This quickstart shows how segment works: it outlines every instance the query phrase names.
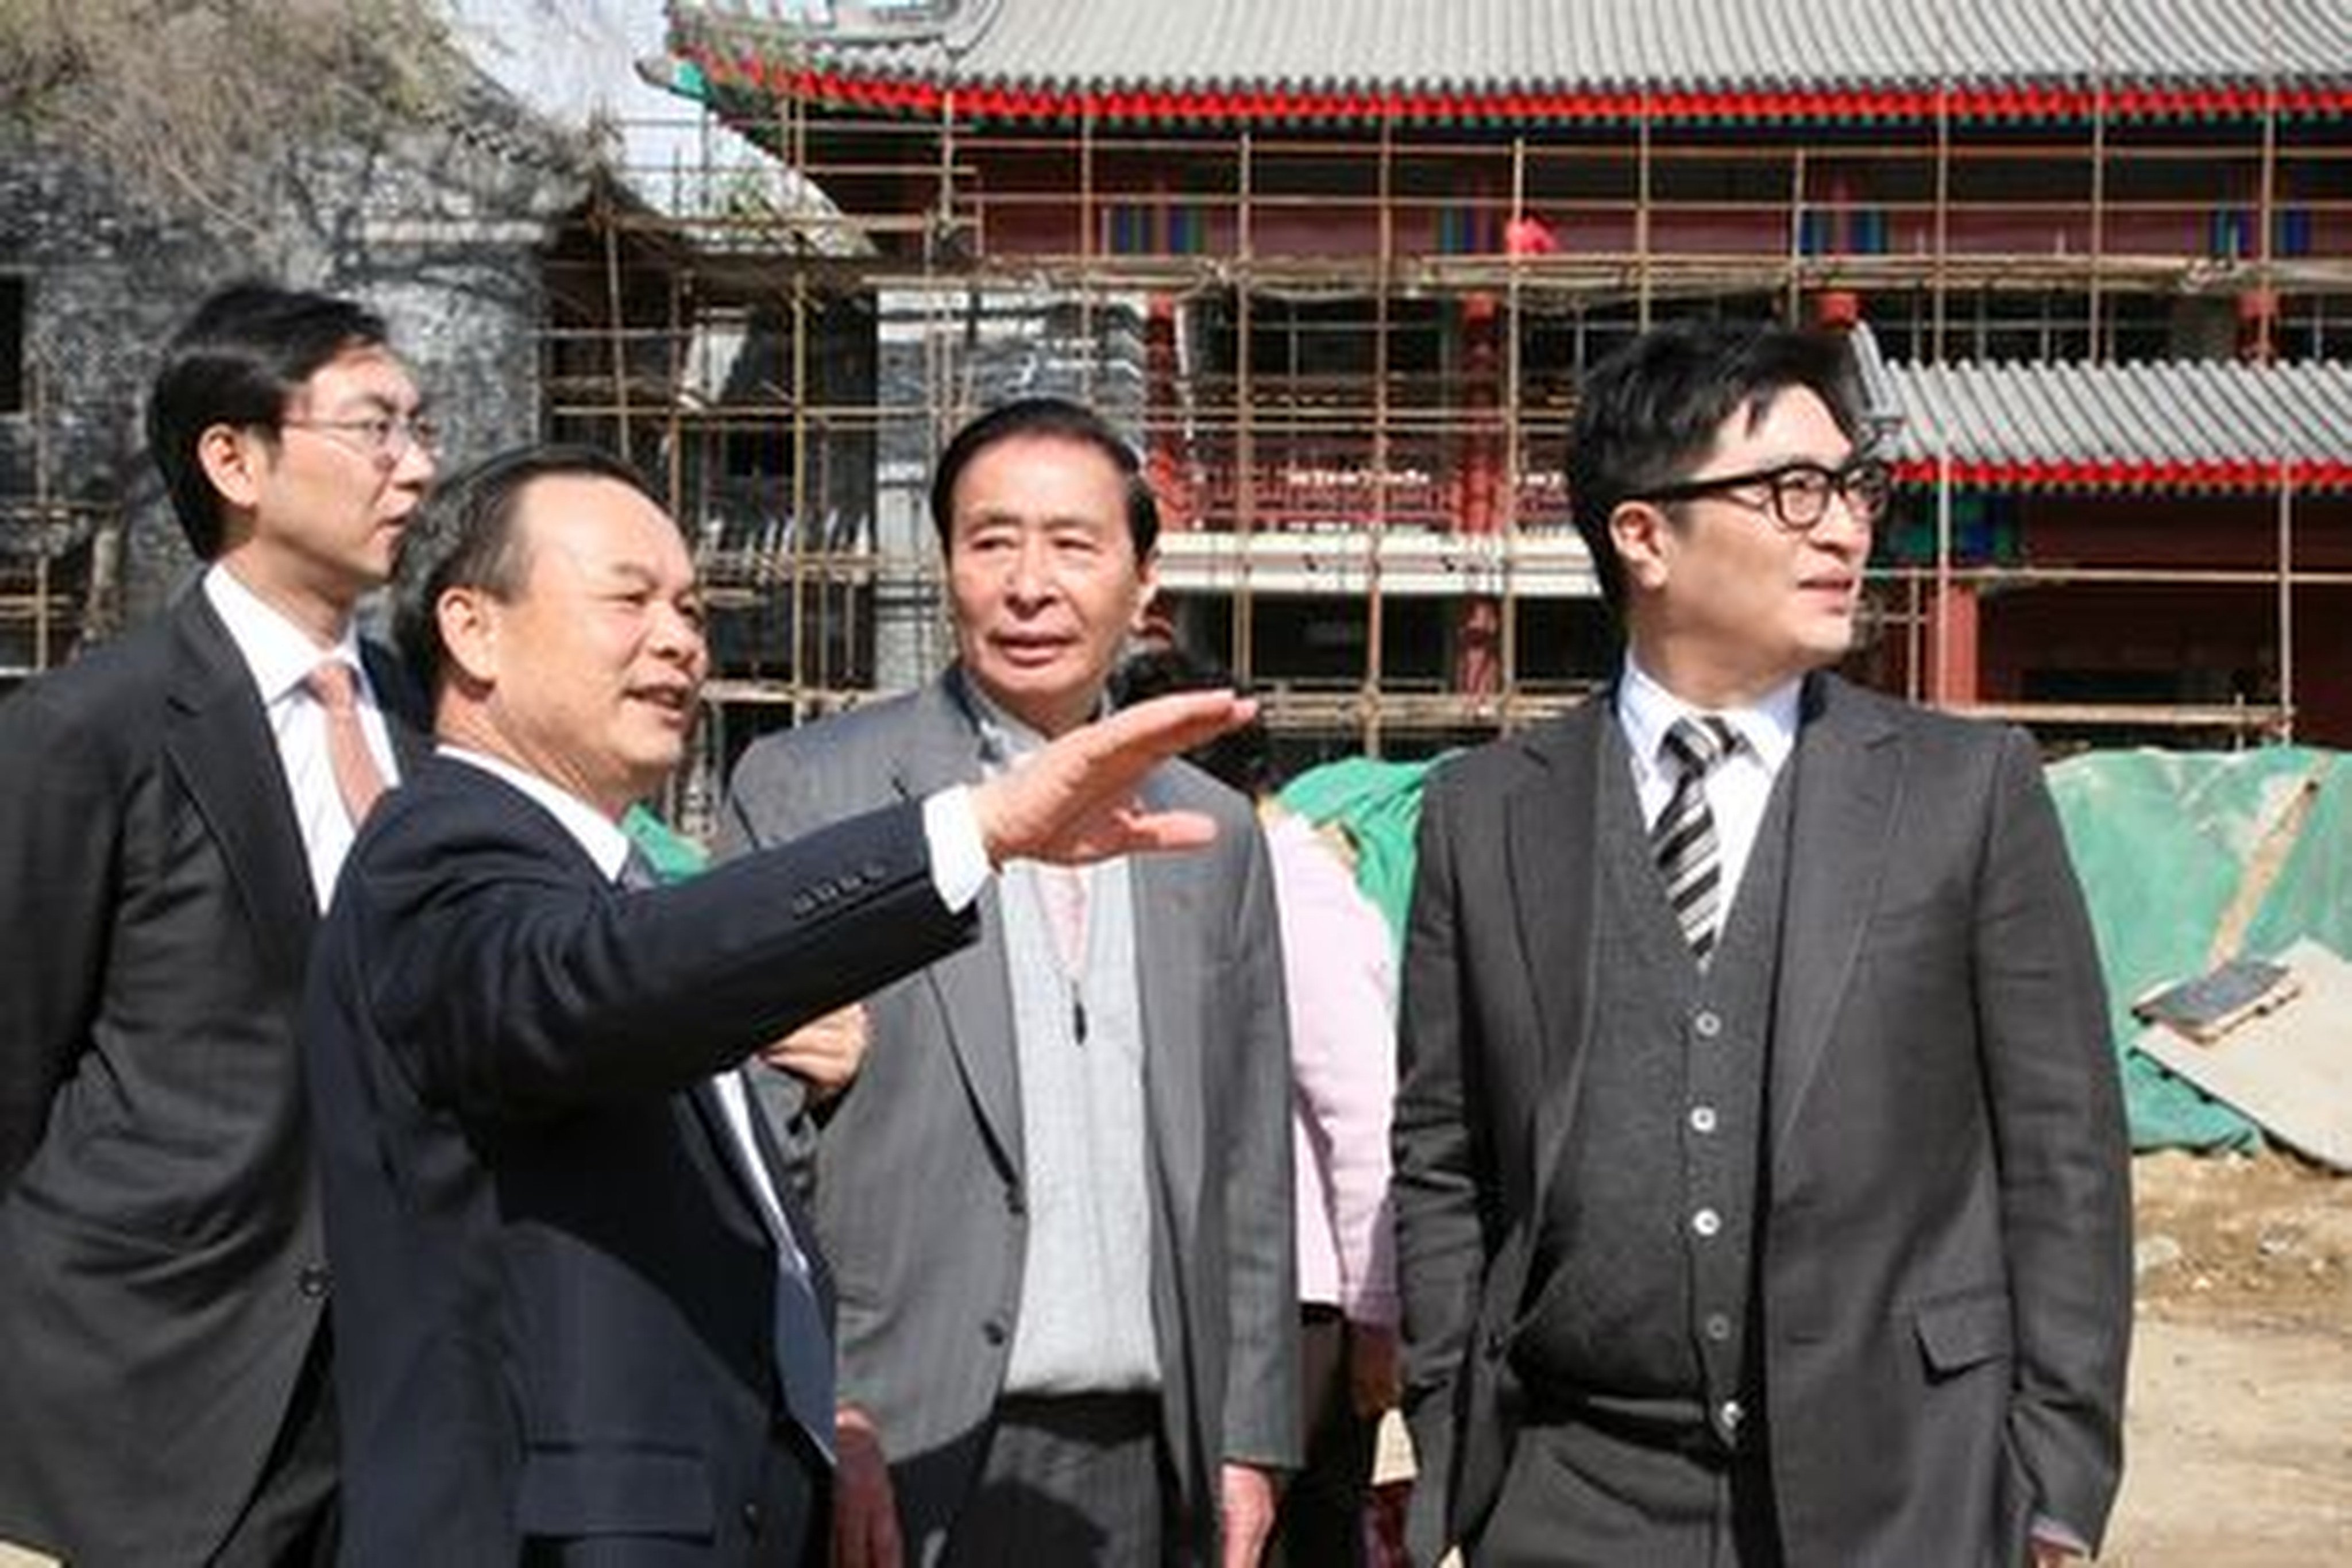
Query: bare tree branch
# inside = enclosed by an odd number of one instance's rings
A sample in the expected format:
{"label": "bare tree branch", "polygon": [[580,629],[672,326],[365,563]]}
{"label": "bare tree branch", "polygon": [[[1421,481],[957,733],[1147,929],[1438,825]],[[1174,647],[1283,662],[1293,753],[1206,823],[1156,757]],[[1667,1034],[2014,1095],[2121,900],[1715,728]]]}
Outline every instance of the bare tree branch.
{"label": "bare tree branch", "polygon": [[251,238],[263,233],[290,182],[324,150],[375,145],[450,107],[465,69],[450,43],[446,14],[433,0],[0,0],[0,115],[92,153],[141,195]]}

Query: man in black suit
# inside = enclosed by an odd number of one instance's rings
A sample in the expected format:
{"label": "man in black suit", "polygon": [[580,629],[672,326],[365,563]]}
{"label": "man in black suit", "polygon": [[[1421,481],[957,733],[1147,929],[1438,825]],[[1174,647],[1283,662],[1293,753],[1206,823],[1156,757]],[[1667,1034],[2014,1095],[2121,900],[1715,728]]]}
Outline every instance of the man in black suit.
{"label": "man in black suit", "polygon": [[204,574],[169,614],[28,687],[0,709],[0,1538],[89,1563],[260,1563],[322,1562],[332,1551],[334,1465],[323,1328],[327,1289],[293,1021],[311,934],[368,798],[400,771],[394,674],[352,635],[353,605],[388,577],[395,542],[433,473],[431,426],[377,316],[347,300],[245,283],[208,299],[168,347],[146,411],[150,446]]}
{"label": "man in black suit", "polygon": [[433,691],[442,751],[371,822],[320,939],[304,1025],[337,1289],[337,1383],[347,1458],[346,1563],[815,1563],[824,1555],[834,1420],[825,1283],[788,1186],[777,1182],[737,1068],[761,1045],[972,940],[975,903],[994,866],[1013,857],[1072,860],[1202,842],[1212,826],[1197,815],[1142,811],[1132,787],[1160,759],[1246,716],[1228,693],[1132,710],[1071,736],[1015,773],[869,814],[665,889],[635,871],[618,820],[680,761],[707,666],[698,587],[680,532],[625,466],[593,452],[558,448],[498,458],[449,485],[404,552],[397,610],[402,643]]}
{"label": "man in black suit", "polygon": [[2131,1295],[2126,1144],[2097,953],[2032,742],[2021,732],[1926,712],[1844,684],[1823,670],[1850,649],[1864,565],[1891,485],[1859,438],[1843,343],[1798,333],[1720,327],[1662,329],[1595,368],[1580,391],[1570,472],[1578,525],[1629,645],[1608,696],[1444,768],[1426,795],[1406,961],[1394,1194],[1408,1342],[1408,1406],[1423,1471],[1412,1534],[1419,1557],[1456,1541],[1475,1564],[2016,1568],[2095,1548],[2116,1486]]}

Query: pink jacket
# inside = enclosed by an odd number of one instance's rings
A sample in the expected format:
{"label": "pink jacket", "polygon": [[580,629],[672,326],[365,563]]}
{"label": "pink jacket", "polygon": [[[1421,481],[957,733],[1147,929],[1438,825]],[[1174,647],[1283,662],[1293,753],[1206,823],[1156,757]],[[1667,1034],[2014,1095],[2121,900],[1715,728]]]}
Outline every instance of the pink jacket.
{"label": "pink jacket", "polygon": [[1353,1321],[1393,1327],[1398,1318],[1389,1197],[1391,1110],[1395,1087],[1393,941],[1383,916],[1357,889],[1347,866],[1305,819],[1276,811],[1265,819],[1281,928],[1291,1041],[1299,1300],[1307,1303],[1335,1304]]}

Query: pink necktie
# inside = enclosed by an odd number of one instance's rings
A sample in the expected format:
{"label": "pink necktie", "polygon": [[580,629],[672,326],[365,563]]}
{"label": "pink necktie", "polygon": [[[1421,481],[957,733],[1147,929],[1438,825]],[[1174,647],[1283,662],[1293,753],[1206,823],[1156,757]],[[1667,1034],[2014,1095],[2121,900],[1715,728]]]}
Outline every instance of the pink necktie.
{"label": "pink necktie", "polygon": [[1082,874],[1076,868],[1042,863],[1036,866],[1036,883],[1049,926],[1066,973],[1076,976],[1084,970],[1086,960],[1087,894]]}
{"label": "pink necktie", "polygon": [[387,786],[365,739],[359,716],[353,674],[344,662],[331,659],[317,666],[305,679],[306,688],[326,711],[329,762],[334,780],[354,828],[363,823],[369,811]]}

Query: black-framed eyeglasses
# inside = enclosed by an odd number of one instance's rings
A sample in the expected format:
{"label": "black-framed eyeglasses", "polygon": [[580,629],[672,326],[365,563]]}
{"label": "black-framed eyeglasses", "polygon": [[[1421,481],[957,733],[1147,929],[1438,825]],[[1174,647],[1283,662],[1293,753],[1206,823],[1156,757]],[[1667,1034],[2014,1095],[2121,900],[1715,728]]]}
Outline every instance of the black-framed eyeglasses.
{"label": "black-framed eyeglasses", "polygon": [[[1806,531],[1822,522],[1832,494],[1843,497],[1851,513],[1861,522],[1874,523],[1887,510],[1894,489],[1894,474],[1887,464],[1877,458],[1858,458],[1835,470],[1806,460],[1728,475],[1699,478],[1654,488],[1633,499],[1660,502],[1718,496],[1768,513],[1783,530]],[[1762,489],[1766,500],[1745,500],[1736,491]]]}
{"label": "black-framed eyeglasses", "polygon": [[413,445],[431,455],[439,452],[442,434],[438,423],[429,416],[380,414],[341,420],[281,420],[282,426],[334,435],[347,434],[356,438],[341,443],[380,462],[397,462]]}

